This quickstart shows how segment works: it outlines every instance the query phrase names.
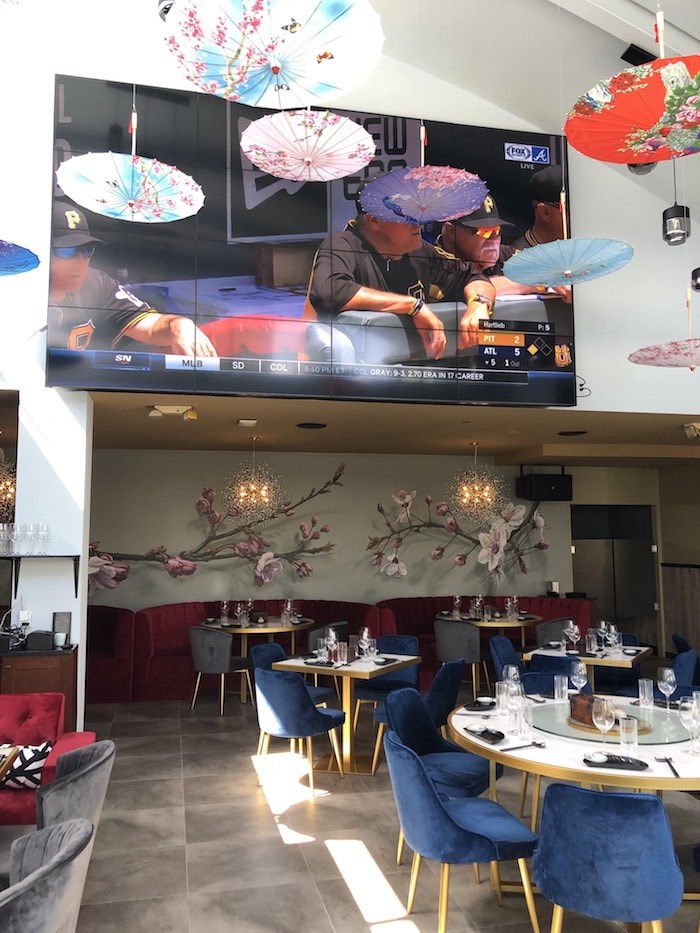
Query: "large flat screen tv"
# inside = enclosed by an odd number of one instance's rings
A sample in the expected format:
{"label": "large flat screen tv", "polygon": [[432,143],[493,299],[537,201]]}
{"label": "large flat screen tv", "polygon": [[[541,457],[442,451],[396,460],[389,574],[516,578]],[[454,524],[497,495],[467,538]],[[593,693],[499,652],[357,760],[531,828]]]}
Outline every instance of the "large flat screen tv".
{"label": "large flat screen tv", "polygon": [[[459,322],[466,306],[456,295],[426,294],[426,301],[445,327],[446,348],[435,360],[405,315],[361,309],[339,310],[321,318],[307,295],[316,253],[326,237],[354,222],[358,192],[366,181],[384,173],[420,163],[420,121],[399,116],[341,111],[372,134],[377,154],[368,166],[340,180],[324,184],[285,181],[259,171],[240,151],[240,136],[249,123],[268,113],[207,95],[58,75],[54,126],[55,168],[68,158],[91,152],[131,152],[130,122],[134,100],[138,116],[137,154],[172,165],[193,178],[205,192],[205,204],[195,215],[170,223],[144,223],[113,219],[76,206],[97,242],[93,257],[80,256],[86,269],[72,284],[56,287],[53,250],[48,315],[47,383],[54,386],[132,391],[541,406],[572,406],[576,400],[573,304],[547,293],[498,297],[491,320],[483,322],[475,345],[460,349]],[[549,165],[561,165],[565,157],[560,136],[427,121],[425,163],[467,169],[483,178],[503,220],[502,242],[515,241],[531,226],[533,215],[531,177]],[[130,324],[137,316],[149,320],[149,308],[205,335],[210,355],[178,347],[155,331],[146,334]],[[54,198],[73,205],[54,177]],[[425,240],[437,239],[439,223],[423,230]],[[63,226],[53,226],[58,244]],[[331,253],[331,265],[344,257]]]}

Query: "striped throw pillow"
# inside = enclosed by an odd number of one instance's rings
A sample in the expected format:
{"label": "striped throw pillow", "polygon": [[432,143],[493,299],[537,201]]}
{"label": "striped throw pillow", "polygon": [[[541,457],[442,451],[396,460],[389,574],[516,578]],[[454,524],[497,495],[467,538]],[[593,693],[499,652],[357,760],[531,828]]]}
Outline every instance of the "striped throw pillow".
{"label": "striped throw pillow", "polygon": [[2,781],[0,786],[4,788],[23,790],[28,789],[35,790],[41,785],[41,775],[44,764],[52,749],[52,744],[47,741],[37,746],[23,746]]}

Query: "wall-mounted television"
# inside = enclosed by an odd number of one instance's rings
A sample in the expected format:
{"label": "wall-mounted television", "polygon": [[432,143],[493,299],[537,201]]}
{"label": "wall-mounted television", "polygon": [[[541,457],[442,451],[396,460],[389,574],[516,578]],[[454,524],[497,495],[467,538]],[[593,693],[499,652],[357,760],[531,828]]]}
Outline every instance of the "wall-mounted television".
{"label": "wall-mounted television", "polygon": [[[576,399],[573,304],[550,292],[498,297],[491,320],[483,322],[475,345],[460,348],[459,323],[465,307],[463,301],[443,293],[425,295],[427,303],[445,327],[446,347],[438,360],[409,326],[410,316],[354,308],[321,317],[309,297],[309,282],[317,251],[329,235],[354,224],[359,189],[378,174],[420,163],[420,121],[399,116],[338,111],[361,124],[372,136],[378,151],[369,166],[331,183],[285,181],[259,171],[240,151],[240,136],[249,123],[268,112],[203,94],[57,75],[54,136],[54,169],[68,158],[91,152],[131,152],[130,126],[133,100],[138,114],[138,154],[177,167],[202,186],[206,201],[197,214],[171,223],[142,223],[113,219],[72,204],[54,178],[54,199],[79,211],[97,242],[92,257],[78,250],[86,268],[69,284],[59,282],[54,249],[48,306],[47,383],[54,386],[132,391],[541,406],[572,406]],[[551,164],[561,166],[565,154],[560,136],[427,121],[425,163],[467,169],[483,178],[503,220],[502,242],[517,240],[532,223],[531,177]],[[185,322],[186,335],[178,346],[158,330],[132,326],[135,319]],[[439,236],[440,224],[422,230],[426,242]],[[207,352],[192,349],[191,332],[200,335]],[[52,230],[59,244],[63,221]],[[344,258],[332,253],[331,264]]]}

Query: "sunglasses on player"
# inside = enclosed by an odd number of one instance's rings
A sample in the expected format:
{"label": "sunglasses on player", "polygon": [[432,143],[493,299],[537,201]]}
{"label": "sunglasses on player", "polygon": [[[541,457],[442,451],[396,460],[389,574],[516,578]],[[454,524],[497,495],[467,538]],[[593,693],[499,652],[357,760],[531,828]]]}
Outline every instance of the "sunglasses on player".
{"label": "sunglasses on player", "polygon": [[71,247],[56,247],[52,248],[52,253],[55,257],[68,260],[73,259],[79,256],[89,259],[94,255],[95,249],[95,245],[83,245]]}
{"label": "sunglasses on player", "polygon": [[474,231],[475,235],[487,240],[491,238],[500,236],[501,230],[501,226],[493,226],[489,227],[482,227],[478,228]]}

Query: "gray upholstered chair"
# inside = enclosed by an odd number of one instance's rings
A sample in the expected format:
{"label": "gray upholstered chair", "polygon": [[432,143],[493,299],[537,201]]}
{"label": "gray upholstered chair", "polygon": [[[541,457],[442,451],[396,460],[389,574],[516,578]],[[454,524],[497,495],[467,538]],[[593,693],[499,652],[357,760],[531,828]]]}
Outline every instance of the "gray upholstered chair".
{"label": "gray upholstered chair", "polygon": [[479,664],[483,665],[483,669],[487,685],[490,693],[490,686],[486,658],[482,655],[480,643],[480,632],[477,627],[467,622],[447,619],[436,619],[434,623],[437,657],[440,662],[462,659],[471,666],[472,692],[476,700],[479,684]]}
{"label": "gray upholstered chair", "polygon": [[246,678],[251,699],[254,695],[250,675],[251,663],[249,658],[231,655],[233,634],[200,626],[195,626],[190,629],[190,639],[193,665],[197,675],[191,706],[194,710],[203,673],[220,675],[220,715],[224,715],[225,676],[229,673],[241,672]]}
{"label": "gray upholstered chair", "polygon": [[536,629],[536,641],[538,647],[542,647],[551,641],[561,641],[563,637],[562,633],[564,628],[570,623],[574,623],[572,618],[559,618],[537,624]]}
{"label": "gray upholstered chair", "polygon": [[[74,749],[61,755],[57,762],[55,780],[38,788],[36,795],[36,829],[42,829],[65,820],[81,818],[89,820],[97,831],[116,752],[115,744],[110,740],[104,740]],[[12,841],[27,834],[33,827],[25,825],[0,827],[0,889],[6,889],[9,883],[9,854]]]}
{"label": "gray upholstered chair", "polygon": [[110,740],[103,740],[92,744],[75,749],[60,756],[57,763],[55,780],[37,790],[37,828],[41,829],[58,822],[78,818],[88,819],[97,830],[116,753],[115,743]]}
{"label": "gray upholstered chair", "polygon": [[94,838],[94,830],[90,820],[76,819],[58,823],[46,828],[32,832],[14,841],[10,851],[10,886],[0,893],[0,929],[5,933],[69,933],[75,931]]}

